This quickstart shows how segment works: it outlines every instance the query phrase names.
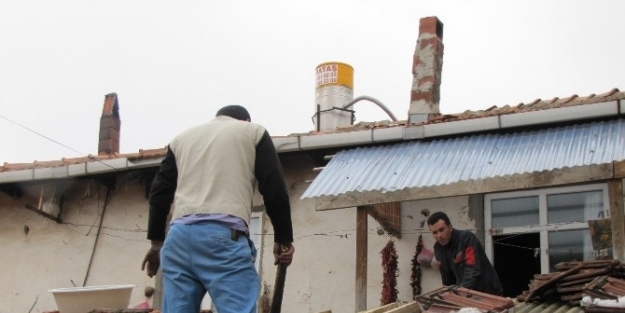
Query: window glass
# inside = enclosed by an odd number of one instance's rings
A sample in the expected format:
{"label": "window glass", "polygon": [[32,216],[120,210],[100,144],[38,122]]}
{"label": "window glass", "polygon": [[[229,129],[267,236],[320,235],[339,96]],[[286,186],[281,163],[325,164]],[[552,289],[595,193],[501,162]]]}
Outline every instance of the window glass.
{"label": "window glass", "polygon": [[491,201],[492,215],[492,227],[495,228],[509,227],[531,225],[535,225],[539,224],[539,199],[536,195],[530,197],[499,199],[495,199]]}
{"label": "window glass", "polygon": [[547,195],[548,224],[553,224],[575,222],[582,222],[604,218],[606,217],[603,210],[604,205],[603,200],[603,193],[601,190],[593,191],[571,193]]}
{"label": "window glass", "polygon": [[[502,260],[508,264],[502,266],[527,267],[530,262],[521,258],[527,250],[533,252],[531,260],[541,263],[534,267],[531,273],[543,273],[556,272],[555,267],[558,263],[572,261],[591,261],[601,258],[610,258],[612,241],[605,229],[610,217],[609,203],[607,199],[607,184],[592,184],[519,191],[485,195],[485,230],[487,255],[498,263]],[[534,234],[540,241],[511,243],[504,239],[530,235]],[[508,279],[512,280],[509,284],[527,287],[527,279],[508,275]],[[499,268],[500,276],[506,272]],[[499,247],[504,245],[506,249]]]}
{"label": "window glass", "polygon": [[581,230],[553,231],[548,232],[549,248],[548,253],[549,257],[550,271],[555,273],[555,265],[562,262],[591,260],[590,256],[592,252],[592,247],[589,239],[589,234],[588,230]]}

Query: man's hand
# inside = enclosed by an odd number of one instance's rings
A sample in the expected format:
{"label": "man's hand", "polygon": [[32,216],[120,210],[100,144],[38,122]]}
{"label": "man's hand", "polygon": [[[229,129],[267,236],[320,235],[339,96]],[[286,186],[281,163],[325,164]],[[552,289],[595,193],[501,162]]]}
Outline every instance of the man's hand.
{"label": "man's hand", "polygon": [[289,266],[292,262],[295,249],[293,244],[286,245],[279,243],[274,243],[273,250],[273,252],[275,260],[274,265],[276,265],[279,263]]}
{"label": "man's hand", "polygon": [[142,263],[142,271],[147,268],[147,274],[150,278],[154,277],[157,273],[160,266],[160,250],[163,246],[163,242],[161,241],[152,240],[152,245],[150,249],[146,254]]}
{"label": "man's hand", "polygon": [[146,269],[147,267],[147,275],[151,278],[155,276],[160,266],[160,250],[158,250],[150,249],[146,254],[144,259],[142,263],[142,267],[141,269],[142,271]]}

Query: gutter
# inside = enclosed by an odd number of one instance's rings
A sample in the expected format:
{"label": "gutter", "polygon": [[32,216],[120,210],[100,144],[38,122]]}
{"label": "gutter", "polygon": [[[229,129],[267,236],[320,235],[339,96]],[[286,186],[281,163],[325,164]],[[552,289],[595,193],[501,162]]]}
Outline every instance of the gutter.
{"label": "gutter", "polygon": [[94,161],[77,164],[51,167],[34,168],[30,169],[0,172],[0,184],[7,183],[31,181],[51,179],[59,179],[70,178],[130,170],[137,169],[146,168],[160,165],[162,158],[144,159],[136,159],[131,160],[126,158],[116,158],[118,159]]}
{"label": "gutter", "polygon": [[[471,119],[423,125],[372,129],[339,133],[312,135],[300,135],[285,137],[272,137],[277,152],[282,153],[348,146],[362,145],[398,141],[414,140],[486,131],[498,130],[526,126],[545,125],[554,123],[579,121],[599,118],[625,116],[625,101],[621,100],[612,101],[511,114],[507,114]],[[14,171],[0,172],[0,184],[48,179],[59,179],[76,177],[159,166],[163,158],[137,159],[117,158],[119,159],[106,160],[54,167],[38,168]]]}
{"label": "gutter", "polygon": [[386,142],[433,138],[444,136],[457,135],[477,132],[498,130],[526,126],[543,125],[571,121],[579,121],[599,118],[620,116],[625,115],[625,101],[619,100],[560,108],[501,115],[423,125],[386,128],[379,128],[366,130],[316,135],[311,136],[307,135],[273,138],[274,144],[278,153],[367,144],[373,144]]}

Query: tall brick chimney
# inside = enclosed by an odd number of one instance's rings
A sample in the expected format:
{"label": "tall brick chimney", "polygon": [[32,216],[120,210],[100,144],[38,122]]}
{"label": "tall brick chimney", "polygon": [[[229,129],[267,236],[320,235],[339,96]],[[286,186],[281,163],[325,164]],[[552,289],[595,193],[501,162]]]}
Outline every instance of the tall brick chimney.
{"label": "tall brick chimney", "polygon": [[428,121],[429,118],[440,115],[439,103],[440,99],[440,89],[443,59],[443,23],[436,17],[427,17],[420,19],[419,34],[416,45],[412,66],[413,82],[411,91],[410,104],[408,115],[408,119],[410,123],[420,123]]}
{"label": "tall brick chimney", "polygon": [[99,141],[98,148],[98,155],[107,155],[119,153],[120,135],[121,119],[120,121],[118,99],[116,93],[111,93],[106,95],[105,94],[105,99],[102,114],[100,121]]}

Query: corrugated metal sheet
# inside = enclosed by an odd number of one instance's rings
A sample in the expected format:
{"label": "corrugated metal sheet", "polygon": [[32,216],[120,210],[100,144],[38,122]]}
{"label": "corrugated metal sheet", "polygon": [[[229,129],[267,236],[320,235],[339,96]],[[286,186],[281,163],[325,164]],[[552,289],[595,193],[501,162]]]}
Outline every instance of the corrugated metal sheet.
{"label": "corrugated metal sheet", "polygon": [[304,193],[301,198],[338,195],[348,192],[374,191],[387,192],[409,188],[444,185],[462,181],[477,180],[501,176],[552,170],[568,167],[601,164],[625,159],[625,119],[568,126],[556,128],[507,134],[487,134],[448,139],[428,141],[413,141],[390,145],[352,149],[338,152]]}
{"label": "corrugated metal sheet", "polygon": [[572,305],[566,302],[556,301],[558,302],[533,302],[529,303],[521,302],[515,304],[514,313],[583,313],[584,311],[581,306]]}

